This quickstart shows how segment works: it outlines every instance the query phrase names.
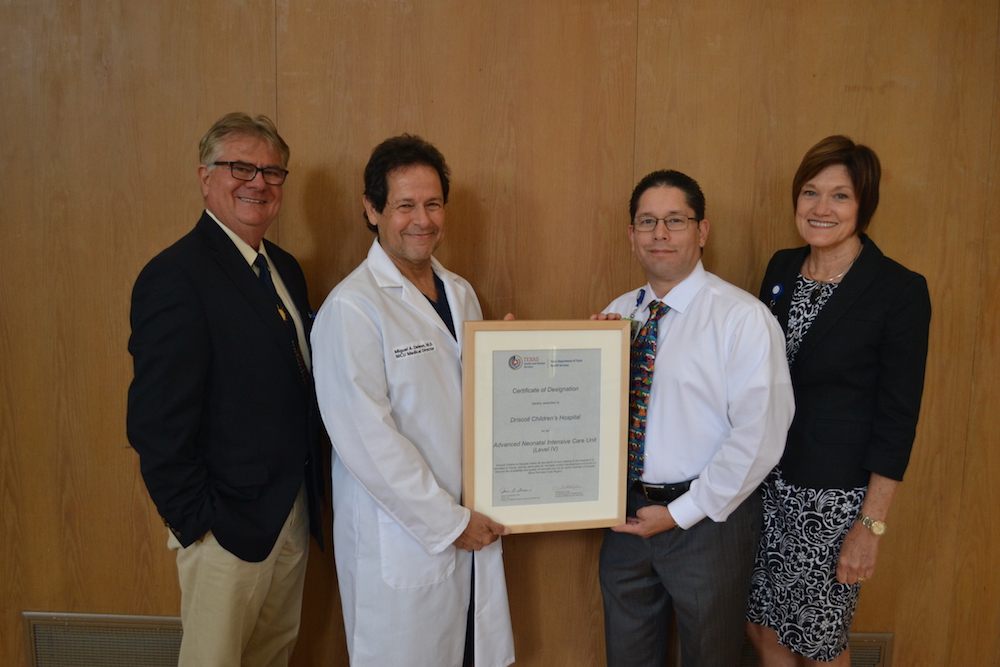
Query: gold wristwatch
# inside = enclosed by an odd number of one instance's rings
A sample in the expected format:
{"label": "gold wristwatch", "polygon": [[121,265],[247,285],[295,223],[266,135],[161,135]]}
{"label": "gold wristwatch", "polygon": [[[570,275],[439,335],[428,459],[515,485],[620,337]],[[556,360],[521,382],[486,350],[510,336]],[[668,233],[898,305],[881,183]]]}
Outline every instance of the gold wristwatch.
{"label": "gold wristwatch", "polygon": [[862,525],[869,529],[872,534],[876,536],[882,536],[886,530],[886,524],[882,521],[873,519],[860,512],[858,519]]}

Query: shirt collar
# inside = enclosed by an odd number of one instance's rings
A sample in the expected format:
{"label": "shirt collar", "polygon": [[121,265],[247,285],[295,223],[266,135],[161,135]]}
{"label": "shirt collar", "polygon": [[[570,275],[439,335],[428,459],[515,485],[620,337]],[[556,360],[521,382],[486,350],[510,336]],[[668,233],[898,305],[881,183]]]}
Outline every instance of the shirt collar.
{"label": "shirt collar", "polygon": [[[206,213],[211,217],[235,244],[237,248],[244,257],[248,264],[253,265],[259,252],[254,249],[219,220],[210,210],[206,209]],[[260,254],[263,254],[267,259],[273,271],[273,266],[267,253],[265,243],[260,243]]]}
{"label": "shirt collar", "polygon": [[694,297],[707,281],[708,277],[700,258],[691,273],[675,286],[661,299],[657,299],[649,283],[645,288],[646,294],[641,305],[642,311],[648,314],[650,304],[654,301],[661,301],[672,309],[682,313],[687,309]]}

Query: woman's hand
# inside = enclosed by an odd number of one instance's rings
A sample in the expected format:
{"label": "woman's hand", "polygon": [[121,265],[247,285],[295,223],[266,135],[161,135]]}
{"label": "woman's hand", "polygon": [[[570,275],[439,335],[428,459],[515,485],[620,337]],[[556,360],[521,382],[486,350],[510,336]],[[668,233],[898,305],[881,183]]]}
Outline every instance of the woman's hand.
{"label": "woman's hand", "polygon": [[879,542],[881,538],[873,534],[864,526],[857,521],[847,535],[842,546],[836,572],[837,581],[844,584],[853,584],[870,579],[874,576]]}
{"label": "woman's hand", "polygon": [[[842,546],[836,572],[837,579],[840,583],[852,584],[872,578],[874,574],[880,536],[876,536],[858,520],[848,533]],[[867,490],[861,513],[880,520],[884,520],[894,497],[899,482],[875,473],[871,473]]]}

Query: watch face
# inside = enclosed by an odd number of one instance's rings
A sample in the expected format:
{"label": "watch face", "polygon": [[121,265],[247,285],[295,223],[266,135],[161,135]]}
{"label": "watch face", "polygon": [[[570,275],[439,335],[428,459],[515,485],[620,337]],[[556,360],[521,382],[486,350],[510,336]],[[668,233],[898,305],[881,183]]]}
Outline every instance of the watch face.
{"label": "watch face", "polygon": [[872,519],[862,514],[860,516],[860,521],[874,536],[880,536],[884,534],[886,529],[885,523],[881,521]]}

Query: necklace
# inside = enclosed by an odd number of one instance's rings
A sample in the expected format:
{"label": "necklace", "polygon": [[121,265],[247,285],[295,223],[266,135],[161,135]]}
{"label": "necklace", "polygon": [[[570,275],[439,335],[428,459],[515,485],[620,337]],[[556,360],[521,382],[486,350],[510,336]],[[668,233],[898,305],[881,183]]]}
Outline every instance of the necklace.
{"label": "necklace", "polygon": [[815,282],[826,283],[832,283],[843,277],[852,267],[860,255],[863,249],[863,245],[848,265],[838,274],[830,278],[825,279],[816,277],[816,273],[809,269],[809,274],[814,277],[810,278]]}
{"label": "necklace", "polygon": [[834,284],[841,278],[851,269],[863,250],[863,244],[858,252],[848,265],[838,274],[830,278],[825,279],[816,277],[814,273],[810,270],[809,272],[814,282],[818,283],[811,293],[809,299],[813,305],[817,303],[822,293],[822,288],[824,284]]}

